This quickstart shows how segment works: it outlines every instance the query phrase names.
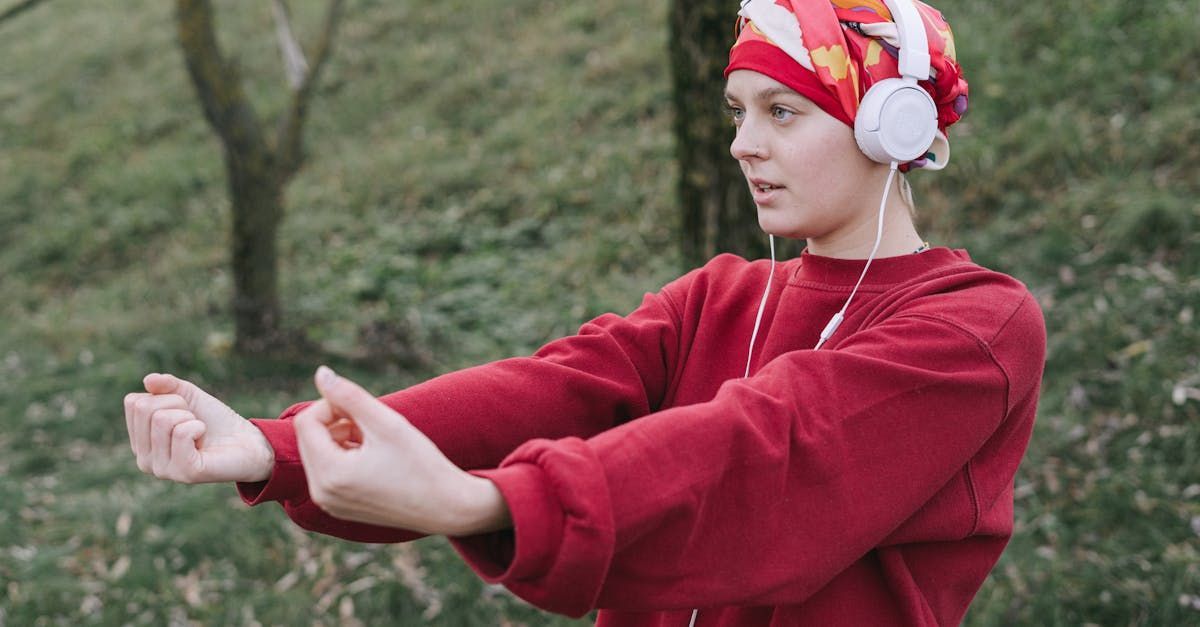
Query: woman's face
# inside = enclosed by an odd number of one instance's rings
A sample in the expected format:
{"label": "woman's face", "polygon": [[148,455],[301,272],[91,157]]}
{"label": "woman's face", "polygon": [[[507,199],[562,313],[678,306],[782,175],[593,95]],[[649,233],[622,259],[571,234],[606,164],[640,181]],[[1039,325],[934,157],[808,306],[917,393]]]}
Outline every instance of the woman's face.
{"label": "woman's face", "polygon": [[887,168],[870,160],[857,148],[852,129],[785,85],[763,74],[748,70],[736,70],[728,76],[726,95],[731,117],[737,129],[730,151],[739,162],[757,207],[759,224],[764,231],[779,236],[810,239],[809,245],[844,246],[864,236],[874,237],[874,219],[887,174]]}

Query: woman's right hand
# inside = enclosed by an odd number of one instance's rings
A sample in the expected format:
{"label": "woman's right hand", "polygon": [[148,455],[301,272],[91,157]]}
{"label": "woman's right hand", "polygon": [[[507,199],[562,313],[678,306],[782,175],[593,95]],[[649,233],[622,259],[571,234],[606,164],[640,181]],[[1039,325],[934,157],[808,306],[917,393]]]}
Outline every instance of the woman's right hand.
{"label": "woman's right hand", "polygon": [[236,481],[245,483],[269,479],[274,463],[273,449],[260,430],[226,405],[191,383],[168,374],[148,374],[143,381],[147,393],[129,393],[124,400],[125,417],[131,445],[140,470],[157,477],[184,483],[202,483]]}

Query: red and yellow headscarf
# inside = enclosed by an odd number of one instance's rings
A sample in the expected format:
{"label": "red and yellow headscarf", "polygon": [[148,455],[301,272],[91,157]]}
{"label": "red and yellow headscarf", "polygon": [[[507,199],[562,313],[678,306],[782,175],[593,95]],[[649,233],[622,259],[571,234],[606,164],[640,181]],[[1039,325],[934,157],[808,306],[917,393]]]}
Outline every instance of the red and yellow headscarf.
{"label": "red and yellow headscarf", "polygon": [[[738,69],[753,70],[771,77],[811,100],[829,114],[853,128],[859,102],[871,85],[882,79],[898,77],[899,34],[889,10],[882,0],[759,0],[767,9],[758,12],[757,23],[740,16],[737,39],[731,50],[725,76]],[[923,167],[941,170],[948,158],[947,127],[958,121],[967,109],[968,85],[956,60],[953,33],[939,11],[919,1],[913,0],[926,29],[930,58],[930,78],[919,83],[932,97],[937,106],[939,133],[928,156],[905,165],[902,170]]]}

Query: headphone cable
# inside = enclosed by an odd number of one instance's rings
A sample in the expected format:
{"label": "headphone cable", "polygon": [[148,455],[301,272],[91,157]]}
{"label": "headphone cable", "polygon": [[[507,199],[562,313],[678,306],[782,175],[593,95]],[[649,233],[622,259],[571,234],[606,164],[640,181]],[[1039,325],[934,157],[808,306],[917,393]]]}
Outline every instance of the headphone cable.
{"label": "headphone cable", "polygon": [[861,274],[852,291],[840,311],[833,316],[821,333],[819,340],[813,350],[819,350],[824,343],[834,334],[844,318],[844,314],[857,292],[881,243],[886,203],[898,166],[897,161],[892,161],[880,205],[878,215],[877,230],[874,245]]}

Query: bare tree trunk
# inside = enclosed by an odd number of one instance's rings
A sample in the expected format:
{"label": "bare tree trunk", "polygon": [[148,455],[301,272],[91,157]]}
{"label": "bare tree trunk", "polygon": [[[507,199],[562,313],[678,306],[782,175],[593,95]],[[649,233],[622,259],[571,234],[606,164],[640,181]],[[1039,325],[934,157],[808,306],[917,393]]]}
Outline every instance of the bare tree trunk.
{"label": "bare tree trunk", "polygon": [[233,313],[235,322],[237,350],[244,353],[266,352],[277,348],[282,340],[278,281],[277,232],[283,217],[282,187],[271,175],[271,168],[241,168],[232,166],[233,160],[227,160],[227,170],[232,207],[231,268],[234,276]]}
{"label": "bare tree trunk", "polygon": [[242,353],[271,351],[284,345],[278,287],[277,232],[284,216],[283,195],[285,186],[304,163],[304,151],[302,130],[315,82],[330,53],[342,0],[331,0],[311,66],[293,37],[284,0],[274,0],[273,10],[277,21],[276,32],[287,68],[293,99],[277,123],[274,137],[269,137],[244,91],[238,67],[223,56],[217,43],[211,5],[208,0],[176,0],[178,34],[185,62],[208,122],[222,142],[232,210],[231,261],[235,287],[232,302],[236,330],[235,349]]}
{"label": "bare tree trunk", "polygon": [[766,238],[757,225],[756,211],[739,167],[728,151],[734,130],[722,112],[724,84],[723,72],[733,40],[733,30],[738,4],[727,0],[673,0],[670,13],[670,51],[674,91],[676,148],[680,171],[678,194],[682,217],[684,263],[690,268],[721,252],[732,252],[749,257],[762,256],[766,250]]}

